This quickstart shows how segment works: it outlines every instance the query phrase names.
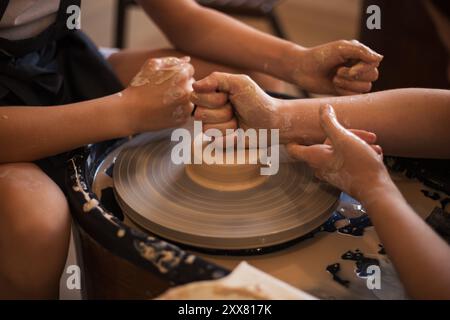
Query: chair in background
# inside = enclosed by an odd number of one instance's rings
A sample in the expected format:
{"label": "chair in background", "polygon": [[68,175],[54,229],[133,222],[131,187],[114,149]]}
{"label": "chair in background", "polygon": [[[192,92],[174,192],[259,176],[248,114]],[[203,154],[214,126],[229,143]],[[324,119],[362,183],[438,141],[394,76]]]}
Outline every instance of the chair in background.
{"label": "chair in background", "polygon": [[[263,19],[271,25],[275,36],[280,38],[287,39],[286,35],[280,23],[275,9],[277,5],[284,0],[196,0],[200,5],[220,11],[230,15],[234,15],[244,17],[251,17]],[[115,47],[120,48],[124,48],[127,22],[127,11],[131,6],[135,6],[136,4],[135,0],[117,0],[115,31]],[[299,95],[305,98],[309,98],[309,93],[305,90],[298,88]]]}
{"label": "chair in background", "polygon": [[[198,3],[206,7],[214,9],[232,15],[247,17],[254,17],[264,19],[270,24],[273,30],[274,34],[278,37],[286,39],[286,37],[282,27],[276,14],[275,7],[283,0],[197,0]],[[123,48],[126,41],[125,40],[127,21],[127,10],[132,6],[136,5],[135,0],[117,0],[115,32],[115,47],[119,48]]]}

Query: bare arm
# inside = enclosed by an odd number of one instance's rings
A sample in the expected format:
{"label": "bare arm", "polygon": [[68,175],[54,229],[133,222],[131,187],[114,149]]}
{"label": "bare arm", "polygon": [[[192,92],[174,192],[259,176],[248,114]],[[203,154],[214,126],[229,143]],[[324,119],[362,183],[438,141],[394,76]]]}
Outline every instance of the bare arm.
{"label": "bare arm", "polygon": [[138,1],[149,16],[153,19],[176,48],[189,54],[219,63],[225,64],[247,70],[259,71],[298,85],[310,91],[320,93],[329,93],[345,95],[370,91],[372,82],[378,78],[378,66],[383,57],[356,41],[338,41],[308,49],[287,41],[266,34],[248,26],[222,13],[200,6],[193,0],[140,0]]}
{"label": "bare arm", "polygon": [[12,106],[0,107],[0,163],[31,161],[63,152],[88,144],[129,135],[141,132],[179,126],[189,118],[192,111],[192,105],[189,101],[189,96],[192,89],[191,84],[194,71],[187,59],[163,58],[149,60],[142,68],[140,73],[135,77],[130,87],[117,94],[93,100],[61,106],[37,107],[24,107]]}
{"label": "bare arm", "polygon": [[407,291],[412,298],[419,299],[450,299],[450,248],[409,206],[390,178],[377,148],[370,147],[366,142],[374,143],[374,137],[368,132],[351,132],[340,125],[330,105],[321,105],[320,110],[320,123],[327,138],[324,144],[305,146],[290,143],[286,148],[291,156],[307,163],[314,169],[317,176],[325,180],[360,200],[366,209],[374,225],[378,235],[395,267]]}
{"label": "bare arm", "polygon": [[408,293],[414,299],[450,299],[450,248],[412,209],[406,202],[401,194],[392,182],[383,185],[381,194],[377,194],[378,200],[370,202],[370,198],[361,199],[389,256],[393,262]]}
{"label": "bare arm", "polygon": [[44,107],[4,107],[0,108],[0,157],[0,163],[24,161],[31,161],[76,148],[83,145],[109,139],[125,136],[132,133],[126,129],[128,125],[124,120],[122,109],[127,107],[121,104],[118,96],[114,95],[108,97],[64,106]]}
{"label": "bare arm", "polygon": [[380,144],[387,154],[410,157],[450,158],[450,91],[446,90],[420,89],[400,89],[347,97],[338,97],[302,100],[282,101],[279,113],[290,116],[293,126],[284,131],[285,140],[292,140],[304,143],[317,143],[324,140],[323,133],[319,125],[318,112],[320,105],[329,103],[334,106],[339,121],[347,128],[362,129],[376,133]]}
{"label": "bare arm", "polygon": [[294,46],[291,42],[279,39],[258,31],[236,20],[214,10],[202,7],[194,1],[188,0],[173,0],[169,1],[151,0],[138,0],[140,4],[147,13],[157,24],[168,38],[177,48],[190,54],[217,62],[223,63],[237,67],[271,73],[282,78],[284,70],[280,68],[279,58]]}
{"label": "bare arm", "polygon": [[[401,89],[344,97],[331,97],[311,99],[287,100],[274,99],[268,95],[246,76],[216,73],[195,83],[194,88],[196,92],[192,97],[192,101],[199,106],[196,110],[196,117],[208,125],[221,128],[238,125],[245,128],[269,128],[280,129],[280,138],[282,142],[295,141],[304,144],[321,143],[325,137],[320,125],[318,111],[320,106],[328,103],[333,105],[340,122],[347,128],[362,129],[376,133],[379,143],[387,154],[407,157],[450,158],[450,91],[431,89]],[[216,118],[225,107],[231,109],[231,105],[223,106],[223,101],[227,101],[226,97],[215,100],[221,94],[227,96],[234,110],[235,119],[231,119],[232,113],[224,113],[227,117]]]}

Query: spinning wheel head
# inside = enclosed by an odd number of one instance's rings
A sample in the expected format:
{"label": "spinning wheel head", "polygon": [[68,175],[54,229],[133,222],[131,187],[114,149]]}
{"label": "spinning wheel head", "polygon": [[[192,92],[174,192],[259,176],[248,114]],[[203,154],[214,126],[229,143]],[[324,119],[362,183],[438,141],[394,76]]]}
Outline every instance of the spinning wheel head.
{"label": "spinning wheel head", "polygon": [[338,201],[339,192],[330,186],[316,180],[308,167],[301,163],[289,162],[282,148],[280,158],[280,166],[278,174],[271,176],[260,176],[259,165],[233,165],[226,167],[174,164],[171,160],[171,149],[170,136],[156,138],[150,134],[138,137],[122,150],[117,159],[114,168],[114,184],[116,197],[125,214],[136,223],[150,232],[175,242],[201,248],[220,250],[244,250],[270,247],[296,239],[310,232],[326,221],[333,211]]}

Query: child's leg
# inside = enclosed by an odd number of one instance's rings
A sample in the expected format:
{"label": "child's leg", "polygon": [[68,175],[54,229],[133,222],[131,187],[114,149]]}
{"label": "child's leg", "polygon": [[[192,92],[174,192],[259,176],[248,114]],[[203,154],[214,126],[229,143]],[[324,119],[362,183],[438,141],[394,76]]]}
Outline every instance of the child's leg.
{"label": "child's leg", "polygon": [[[108,59],[122,83],[126,86],[140,69],[144,62],[149,59],[167,56],[181,57],[187,55],[173,49],[145,50],[134,50],[123,50],[110,56]],[[195,69],[195,78],[199,80],[211,74],[212,72],[217,71],[229,73],[243,73],[247,74],[251,77],[264,89],[276,92],[281,92],[285,91],[285,83],[270,76],[254,72],[249,72],[203,60],[195,57],[191,57],[191,62]]]}
{"label": "child's leg", "polygon": [[70,230],[70,218],[68,204],[64,195],[57,185],[35,165],[30,163],[0,164],[0,298],[58,298],[59,280],[65,264],[68,249]]}

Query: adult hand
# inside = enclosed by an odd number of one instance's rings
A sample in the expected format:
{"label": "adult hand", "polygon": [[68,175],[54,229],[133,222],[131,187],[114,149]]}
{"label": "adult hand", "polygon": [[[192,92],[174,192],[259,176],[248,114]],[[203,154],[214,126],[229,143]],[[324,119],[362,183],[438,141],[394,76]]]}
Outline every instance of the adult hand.
{"label": "adult hand", "polygon": [[383,57],[366,46],[355,40],[349,41],[341,40],[307,49],[296,46],[289,51],[284,61],[284,68],[287,74],[285,79],[313,93],[326,94],[351,95],[369,92],[372,87],[372,83],[378,79],[378,67]]}
{"label": "adult hand", "polygon": [[293,143],[288,144],[287,149],[289,154],[294,158],[308,163],[315,171],[316,176],[321,179],[326,181],[356,198],[361,201],[369,201],[371,197],[387,185],[392,183],[382,160],[382,150],[380,146],[375,145],[376,139],[376,135],[367,131],[359,130],[347,130],[338,122],[334,111],[331,105],[322,105],[320,108],[320,123],[327,137],[324,143],[319,145],[304,146]]}

